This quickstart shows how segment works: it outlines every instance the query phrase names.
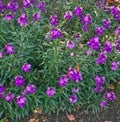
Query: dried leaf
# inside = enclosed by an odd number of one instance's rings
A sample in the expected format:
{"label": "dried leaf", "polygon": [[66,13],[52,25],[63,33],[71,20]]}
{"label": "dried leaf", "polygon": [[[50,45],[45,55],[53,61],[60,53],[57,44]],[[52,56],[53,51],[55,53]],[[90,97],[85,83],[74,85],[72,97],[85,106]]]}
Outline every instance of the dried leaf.
{"label": "dried leaf", "polygon": [[115,89],[115,86],[112,84],[111,83],[108,89],[113,90]]}
{"label": "dried leaf", "polygon": [[39,119],[38,119],[33,118],[28,121],[30,122],[40,122]]}
{"label": "dried leaf", "polygon": [[78,63],[77,62],[76,67],[77,71],[80,71],[80,67]]}
{"label": "dried leaf", "polygon": [[41,109],[37,108],[34,110],[35,115],[36,114],[39,114],[43,111]]}
{"label": "dried leaf", "polygon": [[104,121],[107,122],[113,122],[111,121]]}
{"label": "dried leaf", "polygon": [[68,115],[67,113],[67,118],[71,121],[76,121],[76,120],[73,114]]}
{"label": "dried leaf", "polygon": [[118,85],[120,85],[120,81],[119,80]]}
{"label": "dried leaf", "polygon": [[83,44],[81,44],[80,43],[79,48],[83,48]]}
{"label": "dried leaf", "polygon": [[78,107],[75,109],[79,110],[83,107],[79,106],[76,106]]}

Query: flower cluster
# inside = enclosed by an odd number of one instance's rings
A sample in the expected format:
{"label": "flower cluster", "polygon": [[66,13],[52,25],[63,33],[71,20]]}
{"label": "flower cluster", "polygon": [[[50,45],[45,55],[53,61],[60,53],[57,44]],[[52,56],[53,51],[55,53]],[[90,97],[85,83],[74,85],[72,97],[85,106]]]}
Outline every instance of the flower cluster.
{"label": "flower cluster", "polygon": [[106,98],[110,101],[112,101],[116,99],[116,97],[115,93],[111,91],[112,92],[107,92],[106,94]]}
{"label": "flower cluster", "polygon": [[74,13],[76,16],[81,18],[82,20],[83,12],[83,8],[79,6],[77,6],[76,8],[75,6]]}
{"label": "flower cluster", "polygon": [[72,20],[73,15],[71,11],[67,11],[64,16],[64,18],[68,20]]}
{"label": "flower cluster", "polygon": [[119,68],[120,62],[116,61],[113,61],[111,64],[111,70],[115,71]]}
{"label": "flower cluster", "polygon": [[58,17],[57,15],[51,15],[50,17],[50,21],[51,25],[56,26],[57,26],[59,22]]}
{"label": "flower cluster", "polygon": [[19,8],[19,6],[17,2],[9,2],[7,6],[8,6],[8,9],[14,12],[17,12]]}
{"label": "flower cluster", "polygon": [[100,26],[96,27],[95,31],[97,36],[102,35],[104,34],[105,28],[103,26]]}
{"label": "flower cluster", "polygon": [[101,76],[97,75],[96,77],[95,75],[96,87],[94,88],[94,92],[98,93],[99,91],[100,93],[103,92],[103,86],[105,81],[105,77],[103,76]]}

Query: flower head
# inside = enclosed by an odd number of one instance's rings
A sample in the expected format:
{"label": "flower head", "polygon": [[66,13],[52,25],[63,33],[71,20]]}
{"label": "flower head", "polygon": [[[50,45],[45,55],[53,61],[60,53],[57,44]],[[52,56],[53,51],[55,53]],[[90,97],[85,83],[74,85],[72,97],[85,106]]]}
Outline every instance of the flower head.
{"label": "flower head", "polygon": [[46,90],[46,94],[50,97],[53,97],[55,95],[56,91],[57,90],[53,87],[48,87],[47,92]]}
{"label": "flower head", "polygon": [[20,26],[27,26],[28,24],[28,17],[24,12],[18,19],[18,24],[19,22]]}
{"label": "flower head", "polygon": [[11,2],[13,1],[9,2],[7,6],[9,7],[7,8],[14,12],[17,12],[19,8],[19,6],[17,2]]}
{"label": "flower head", "polygon": [[73,94],[69,96],[69,100],[71,104],[72,102],[72,104],[77,102],[78,98],[79,97],[75,94]]}
{"label": "flower head", "polygon": [[38,10],[39,8],[42,12],[46,12],[46,6],[45,2],[42,1],[38,3]]}
{"label": "flower head", "polygon": [[36,92],[36,88],[34,84],[30,84],[26,86],[26,90],[28,94],[34,94]]}
{"label": "flower head", "polygon": [[120,36],[120,24],[115,31],[115,34]]}
{"label": "flower head", "polygon": [[1,84],[0,85],[0,93],[3,93],[5,91],[5,87]]}
{"label": "flower head", "polygon": [[120,51],[120,38],[119,38],[116,44],[116,48],[119,53]]}
{"label": "flower head", "polygon": [[17,99],[17,103],[20,108],[26,107],[25,106],[27,102],[27,100],[25,96],[18,96]]}
{"label": "flower head", "polygon": [[0,58],[3,58],[3,54],[4,56],[3,52],[0,52]]}
{"label": "flower head", "polygon": [[15,78],[15,85],[19,87],[23,86],[25,82],[25,80],[23,76],[19,75],[18,74]]}
{"label": "flower head", "polygon": [[56,26],[57,26],[59,22],[58,17],[57,15],[51,15],[50,17],[50,21],[51,25]]}
{"label": "flower head", "polygon": [[111,28],[111,23],[110,19],[104,19],[103,22],[104,27],[107,29]]}
{"label": "flower head", "polygon": [[101,100],[100,106],[103,107],[106,105],[106,101],[104,99],[102,102]]}
{"label": "flower head", "polygon": [[12,102],[14,99],[14,93],[9,92],[5,97],[5,98],[8,102]]}
{"label": "flower head", "polygon": [[67,11],[64,16],[64,18],[68,20],[72,20],[73,15],[71,11]]}
{"label": "flower head", "polygon": [[115,71],[119,68],[120,64],[120,62],[116,61],[113,61],[111,64],[111,70]]}
{"label": "flower head", "polygon": [[22,70],[27,73],[29,73],[31,71],[32,65],[28,63],[24,63],[23,67],[22,65]]}
{"label": "flower head", "polygon": [[95,30],[97,37],[99,35],[103,35],[105,30],[106,29],[102,26],[98,26],[98,28],[97,26]]}
{"label": "flower head", "polygon": [[12,14],[7,14],[5,17],[5,19],[9,22],[14,19],[14,15]]}
{"label": "flower head", "polygon": [[62,75],[59,79],[59,86],[64,87],[68,84],[69,80],[69,79],[67,75]]}
{"label": "flower head", "polygon": [[83,12],[83,8],[79,6],[76,6],[74,10],[74,14],[78,17],[80,17],[82,19]]}
{"label": "flower head", "polygon": [[106,98],[110,101],[112,101],[116,99],[116,96],[114,92],[112,90],[111,92],[107,92],[106,94]]}
{"label": "flower head", "polygon": [[110,41],[107,41],[105,44],[103,51],[105,50],[107,53],[111,53],[112,51],[112,47],[113,49],[112,44]]}
{"label": "flower head", "polygon": [[4,49],[7,55],[14,54],[15,52],[15,47],[10,43],[8,43],[6,44]]}
{"label": "flower head", "polygon": [[41,17],[42,18],[40,13],[34,13],[33,16],[34,21],[40,22]]}
{"label": "flower head", "polygon": [[102,85],[96,85],[95,89],[94,87],[94,92],[96,93],[100,92],[99,93],[103,92],[103,90],[104,90]]}
{"label": "flower head", "polygon": [[92,25],[92,22],[93,18],[90,14],[86,14],[83,18],[82,20],[82,24],[85,25],[90,25],[88,26]]}
{"label": "flower head", "polygon": [[92,50],[88,49],[87,51],[86,49],[86,54],[89,56],[91,56],[93,52]]}
{"label": "flower head", "polygon": [[103,85],[105,81],[105,77],[103,76],[97,76],[99,75],[95,76],[96,84],[97,85]]}
{"label": "flower head", "polygon": [[75,43],[73,41],[69,41],[68,39],[67,43],[67,47],[70,49],[73,49],[75,47]]}

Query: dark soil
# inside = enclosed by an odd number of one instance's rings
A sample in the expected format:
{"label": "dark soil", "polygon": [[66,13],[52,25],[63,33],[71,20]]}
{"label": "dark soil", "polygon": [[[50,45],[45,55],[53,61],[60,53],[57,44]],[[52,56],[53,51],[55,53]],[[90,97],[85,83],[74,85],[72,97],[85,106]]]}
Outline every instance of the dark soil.
{"label": "dark soil", "polygon": [[[76,120],[71,122],[120,122],[120,92],[117,92],[117,99],[113,102],[111,102],[109,108],[101,111],[102,112],[96,113],[98,114],[93,114],[92,112],[84,110],[79,110],[75,112],[71,113],[70,114],[74,115],[75,119]],[[9,121],[12,122],[70,122],[70,119],[69,121],[66,115],[66,113],[60,113],[58,117],[56,114],[52,114],[51,116],[45,115],[40,115],[38,116],[39,120],[40,121],[29,121],[33,118],[35,118],[35,116],[34,115],[30,115],[30,116],[23,119],[14,121]]]}

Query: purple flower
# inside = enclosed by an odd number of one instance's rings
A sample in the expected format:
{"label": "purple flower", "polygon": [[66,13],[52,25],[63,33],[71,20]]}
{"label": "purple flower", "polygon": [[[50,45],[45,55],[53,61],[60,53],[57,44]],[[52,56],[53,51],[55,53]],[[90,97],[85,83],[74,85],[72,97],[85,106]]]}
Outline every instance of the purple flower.
{"label": "purple flower", "polygon": [[100,106],[103,107],[106,105],[106,101],[104,99],[102,102],[101,100]]}
{"label": "purple flower", "polygon": [[3,52],[0,52],[0,58],[3,58]]}
{"label": "purple flower", "polygon": [[27,100],[25,96],[18,96],[17,99],[17,103],[20,108],[23,108],[26,104]]}
{"label": "purple flower", "polygon": [[86,54],[89,56],[91,56],[93,52],[92,50],[86,50]]}
{"label": "purple flower", "polygon": [[4,94],[2,93],[0,93],[0,98],[1,100],[4,96]]}
{"label": "purple flower", "polygon": [[64,18],[68,20],[72,20],[73,15],[71,11],[67,11],[64,16]]}
{"label": "purple flower", "polygon": [[14,54],[15,54],[15,47],[10,43],[8,43],[6,44],[4,49],[7,55]]}
{"label": "purple flower", "polygon": [[95,89],[94,87],[94,92],[96,93],[100,92],[99,93],[103,92],[103,90],[104,90],[102,85],[96,85]]}
{"label": "purple flower", "polygon": [[78,69],[72,68],[70,67],[68,70],[68,75],[73,81],[77,83],[78,82],[82,80],[83,78],[82,77],[82,73],[77,70]]}
{"label": "purple flower", "polygon": [[101,41],[99,37],[92,37],[88,43],[88,46],[92,48],[94,50],[99,50],[101,45],[101,42],[99,41]]}
{"label": "purple flower", "polygon": [[82,34],[78,34],[80,33],[74,35],[75,40],[76,39],[81,40],[82,36]]}
{"label": "purple flower", "polygon": [[38,3],[38,10],[39,8],[42,12],[46,12],[46,6],[45,2],[42,1]]}
{"label": "purple flower", "polygon": [[73,87],[72,92],[79,92],[80,88],[74,88]]}
{"label": "purple flower", "polygon": [[20,26],[27,26],[28,24],[28,17],[24,12],[18,19],[18,24],[19,22]]}
{"label": "purple flower", "polygon": [[116,61],[113,61],[111,64],[111,70],[115,71],[119,68],[120,62]]}
{"label": "purple flower", "polygon": [[17,2],[11,2],[13,1],[9,2],[7,6],[9,7],[7,8],[14,12],[17,12],[19,8],[19,6]]}
{"label": "purple flower", "polygon": [[36,92],[36,88],[34,84],[30,84],[26,86],[26,90],[28,94],[34,94]]}
{"label": "purple flower", "polygon": [[23,86],[25,82],[25,80],[23,76],[19,75],[15,77],[15,85],[19,87]]}
{"label": "purple flower", "polygon": [[22,94],[23,96],[27,94],[27,90],[25,88],[22,92]]}
{"label": "purple flower", "polygon": [[32,5],[31,4],[30,0],[23,0],[23,3],[24,7],[28,8]]}
{"label": "purple flower", "polygon": [[107,53],[111,53],[112,51],[112,43],[109,41],[108,40],[105,44],[103,51],[104,49]]}
{"label": "purple flower", "polygon": [[88,32],[89,30],[89,29],[88,25],[84,25],[83,28],[84,32]]}
{"label": "purple flower", "polygon": [[96,60],[97,65],[98,64],[102,64],[100,63],[105,64],[106,64],[107,58],[107,56],[105,52],[101,52],[99,56]]}
{"label": "purple flower", "polygon": [[50,21],[51,25],[56,26],[57,26],[59,22],[58,17],[57,15],[51,15],[50,17]]}
{"label": "purple flower", "polygon": [[75,47],[75,43],[73,41],[69,41],[68,39],[67,44],[66,46],[70,49],[73,49]]}
{"label": "purple flower", "polygon": [[75,94],[73,94],[69,96],[69,99],[70,103],[76,103],[78,99],[77,95]]}
{"label": "purple flower", "polygon": [[102,26],[98,26],[98,28],[97,26],[95,30],[97,37],[99,35],[103,35],[105,30],[106,29]]}
{"label": "purple flower", "polygon": [[12,102],[14,99],[14,93],[9,92],[5,97],[5,98],[8,102]]}
{"label": "purple flower", "polygon": [[60,29],[56,28],[52,28],[51,32],[50,35],[51,33],[51,38],[54,40],[58,38],[61,38],[62,37],[62,33]]}
{"label": "purple flower", "polygon": [[27,73],[29,73],[32,67],[32,65],[28,63],[24,63],[23,67],[22,65],[22,70]]}
{"label": "purple flower", "polygon": [[83,12],[83,8],[79,6],[76,6],[74,10],[74,14],[78,17],[80,17],[82,19]]}
{"label": "purple flower", "polygon": [[33,16],[34,21],[36,21],[40,22],[41,17],[42,18],[40,13],[34,13]]}
{"label": "purple flower", "polygon": [[116,30],[115,29],[115,34],[120,36],[120,26],[119,24]]}
{"label": "purple flower", "polygon": [[0,12],[4,12],[7,8],[2,2],[1,0],[0,1]]}
{"label": "purple flower", "polygon": [[120,38],[119,38],[116,44],[116,48],[119,53],[120,51]]}
{"label": "purple flower", "polygon": [[99,75],[95,76],[96,84],[97,85],[103,85],[105,81],[105,77],[103,76],[97,76]]}
{"label": "purple flower", "polygon": [[110,101],[112,101],[116,99],[116,97],[115,93],[111,91],[112,92],[107,92],[106,94],[106,98]]}
{"label": "purple flower", "polygon": [[69,80],[68,76],[66,75],[62,75],[59,79],[59,85],[60,87],[64,87],[68,84]]}
{"label": "purple flower", "polygon": [[103,22],[104,27],[107,29],[111,28],[111,23],[110,19],[104,19]]}
{"label": "purple flower", "polygon": [[88,26],[92,25],[92,21],[93,19],[91,15],[90,14],[86,14],[83,18],[82,20],[82,24],[85,25],[90,25]]}
{"label": "purple flower", "polygon": [[5,91],[5,87],[1,84],[0,85],[0,93],[3,93]]}
{"label": "purple flower", "polygon": [[46,94],[50,97],[53,97],[55,95],[56,91],[57,90],[53,87],[48,87],[47,92],[46,90]]}
{"label": "purple flower", "polygon": [[12,14],[7,14],[5,17],[5,19],[9,22],[14,19],[14,15]]}

